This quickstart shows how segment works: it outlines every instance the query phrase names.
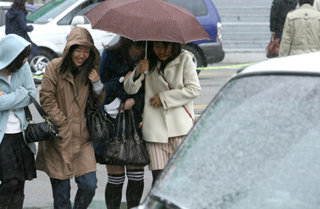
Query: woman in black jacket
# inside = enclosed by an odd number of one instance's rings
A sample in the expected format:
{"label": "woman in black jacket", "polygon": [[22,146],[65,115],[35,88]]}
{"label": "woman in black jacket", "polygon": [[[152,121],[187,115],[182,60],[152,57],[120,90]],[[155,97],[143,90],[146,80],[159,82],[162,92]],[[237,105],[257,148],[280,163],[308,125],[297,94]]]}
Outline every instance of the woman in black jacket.
{"label": "woman in black jacket", "polygon": [[31,53],[29,57],[29,61],[39,53],[39,51],[38,46],[34,43],[31,40],[28,34],[28,32],[34,31],[33,30],[33,26],[31,25],[27,25],[26,16],[28,13],[25,6],[26,2],[26,0],[14,0],[14,1],[11,8],[7,11],[6,16],[5,31],[6,35],[9,34],[15,34],[19,36],[24,38],[26,40],[31,43],[32,47]]}
{"label": "woman in black jacket", "polygon": [[297,0],[273,0],[271,8],[270,17],[270,30],[273,38],[278,38],[281,40],[282,33],[286,17],[288,12],[295,9],[297,5]]}

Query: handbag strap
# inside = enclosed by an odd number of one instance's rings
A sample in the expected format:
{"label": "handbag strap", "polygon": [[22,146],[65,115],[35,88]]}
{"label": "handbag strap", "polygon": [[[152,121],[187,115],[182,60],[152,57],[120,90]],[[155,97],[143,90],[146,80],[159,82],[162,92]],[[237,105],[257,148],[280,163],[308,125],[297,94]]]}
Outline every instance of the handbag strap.
{"label": "handbag strap", "polygon": [[[191,114],[185,106],[186,105],[182,105],[185,110],[189,116],[192,120],[193,123],[197,122],[196,121],[192,116]],[[163,74],[161,74],[163,78],[167,84],[169,89],[173,89],[171,87],[165,78]]]}
{"label": "handbag strap", "polygon": [[128,117],[131,117],[131,120],[134,131],[134,140],[137,141],[139,140],[139,136],[136,130],[134,117],[133,112],[133,110],[132,109],[128,110],[130,111],[130,116]]}
{"label": "handbag strap", "polygon": [[[40,105],[33,96],[29,93],[28,95],[31,101],[34,105],[39,113],[43,119],[47,119],[48,117],[47,113],[44,111]],[[32,115],[28,106],[27,106],[25,107],[24,108],[26,117],[28,121],[32,121]]]}

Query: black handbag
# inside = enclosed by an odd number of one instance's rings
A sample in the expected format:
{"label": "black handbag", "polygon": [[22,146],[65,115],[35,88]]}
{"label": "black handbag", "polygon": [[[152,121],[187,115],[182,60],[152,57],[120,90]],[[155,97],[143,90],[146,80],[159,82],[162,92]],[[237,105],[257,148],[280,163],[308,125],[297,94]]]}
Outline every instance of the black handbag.
{"label": "black handbag", "polygon": [[109,115],[106,114],[101,108],[99,104],[98,99],[94,96],[92,88],[92,86],[90,83],[90,90],[88,99],[86,107],[86,122],[89,133],[89,139],[95,142],[107,141],[111,139],[113,131],[113,123]]}
{"label": "black handbag", "polygon": [[[112,139],[110,143],[107,144],[104,154],[104,159],[106,164],[117,165],[125,165],[144,166],[150,163],[149,155],[147,149],[146,145],[144,140],[140,138],[136,130],[134,118],[132,110],[129,110],[129,121],[126,127],[125,113],[123,111],[122,124],[122,132],[120,135],[119,130],[121,114],[118,114],[117,127],[117,135]],[[125,132],[125,131],[127,129],[129,130],[127,138]],[[132,129],[135,131],[132,137],[132,133]]]}
{"label": "black handbag", "polygon": [[34,123],[32,119],[32,115],[30,111],[28,105],[24,108],[27,121],[28,121],[28,125],[26,129],[25,130],[25,135],[27,143],[44,141],[57,139],[61,138],[58,134],[58,130],[54,123],[52,122],[50,118],[40,105],[30,93],[29,95],[30,99],[43,119],[44,119],[44,121],[39,123]]}

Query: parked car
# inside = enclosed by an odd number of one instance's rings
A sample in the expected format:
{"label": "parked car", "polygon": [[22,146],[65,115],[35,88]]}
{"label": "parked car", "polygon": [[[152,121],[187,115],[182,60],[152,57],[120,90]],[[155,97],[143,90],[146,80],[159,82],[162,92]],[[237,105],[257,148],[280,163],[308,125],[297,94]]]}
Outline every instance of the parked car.
{"label": "parked car", "polygon": [[185,48],[194,54],[196,58],[197,67],[206,67],[207,64],[219,62],[224,59],[225,53],[222,47],[222,41],[221,43],[222,35],[222,26],[220,16],[212,0],[164,0],[170,3],[183,7],[189,10],[197,19],[206,30],[210,36],[211,40],[201,40],[193,42],[187,44]]}
{"label": "parked car", "polygon": [[[12,2],[2,1],[0,1],[0,26],[6,25],[5,24],[5,15],[8,9],[9,10],[11,8]],[[28,12],[28,14],[33,13],[36,9],[37,11],[37,7],[29,4],[26,4],[26,8]]]}
{"label": "parked car", "polygon": [[[95,45],[100,52],[102,52],[103,48],[114,40],[116,36],[116,34],[105,31],[94,29],[93,30],[88,20],[83,14],[91,8],[97,5],[101,0],[52,0],[27,17],[28,22],[35,28],[29,35],[33,42],[40,47],[40,54],[31,61],[30,65],[34,73],[36,83],[37,82],[41,82],[42,75],[48,62],[54,58],[62,55],[68,35],[74,26],[79,26],[87,28],[91,34],[95,42]],[[0,38],[4,33],[4,25],[0,29]]]}
{"label": "parked car", "polygon": [[247,67],[230,79],[213,99],[194,127],[171,159],[142,204],[137,208],[144,209],[240,209],[286,209],[319,208],[320,178],[320,166],[319,162],[320,156],[320,67],[317,60],[320,56],[320,52],[272,59]]}

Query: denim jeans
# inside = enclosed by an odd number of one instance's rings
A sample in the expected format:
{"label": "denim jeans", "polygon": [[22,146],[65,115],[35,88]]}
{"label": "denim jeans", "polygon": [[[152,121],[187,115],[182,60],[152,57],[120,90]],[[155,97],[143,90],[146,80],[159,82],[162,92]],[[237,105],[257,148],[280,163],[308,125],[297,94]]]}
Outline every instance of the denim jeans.
{"label": "denim jeans", "polygon": [[[95,190],[97,187],[97,183],[96,172],[92,172],[75,178],[78,188],[75,199],[73,209],[87,209],[90,204],[95,194]],[[70,193],[71,189],[70,183],[70,179],[62,180],[50,178],[52,188],[54,203],[54,209],[71,209]]]}

